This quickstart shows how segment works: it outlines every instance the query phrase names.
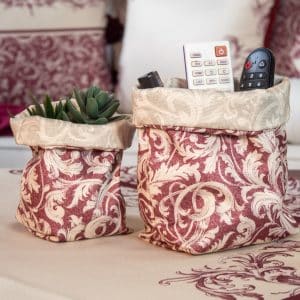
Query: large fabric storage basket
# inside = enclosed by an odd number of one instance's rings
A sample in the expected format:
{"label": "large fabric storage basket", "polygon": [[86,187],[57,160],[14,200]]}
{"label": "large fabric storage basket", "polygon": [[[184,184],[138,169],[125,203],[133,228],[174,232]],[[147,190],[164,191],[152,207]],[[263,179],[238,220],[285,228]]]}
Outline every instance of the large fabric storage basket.
{"label": "large fabric storage basket", "polygon": [[197,254],[227,249],[279,239],[298,231],[296,222],[283,203],[286,191],[287,178],[286,137],[284,126],[289,116],[289,80],[284,78],[277,85],[266,90],[255,90],[244,92],[227,92],[208,90],[190,90],[182,88],[171,88],[135,89],[133,95],[133,123],[138,129],[139,144],[138,163],[138,196],[140,212],[146,227],[139,237],[153,244],[179,251]]}

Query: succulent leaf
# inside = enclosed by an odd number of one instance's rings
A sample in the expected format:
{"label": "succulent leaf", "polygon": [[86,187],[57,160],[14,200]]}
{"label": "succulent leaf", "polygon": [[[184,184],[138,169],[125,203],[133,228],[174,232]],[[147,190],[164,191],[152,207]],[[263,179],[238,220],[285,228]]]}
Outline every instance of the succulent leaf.
{"label": "succulent leaf", "polygon": [[98,94],[95,98],[98,104],[98,108],[99,112],[103,111],[103,110],[111,100],[108,94],[104,92],[102,92]]}
{"label": "succulent leaf", "polygon": [[87,113],[88,116],[93,119],[97,119],[98,117],[98,106],[97,102],[95,98],[88,98],[87,101],[86,109]]}
{"label": "succulent leaf", "polygon": [[58,101],[60,102],[56,105],[55,110],[55,118],[57,118],[57,117],[63,109],[63,105],[61,101]]}
{"label": "succulent leaf", "polygon": [[[75,89],[73,91],[73,97],[67,97],[65,102],[60,101],[54,105],[50,97],[46,95],[42,106],[34,97],[33,101],[35,105],[27,109],[30,116],[40,116],[48,118],[64,120],[76,123],[97,124],[105,124],[111,121],[115,121],[123,119],[125,116],[120,115],[112,117],[119,106],[119,101],[115,99],[113,94],[104,91],[97,87],[93,86],[86,90],[86,92]],[[76,98],[76,103],[72,102],[71,98]]]}
{"label": "succulent leaf", "polygon": [[94,91],[93,87],[92,87],[88,88],[88,89],[86,93],[86,99],[93,97],[93,93]]}
{"label": "succulent leaf", "polygon": [[46,117],[45,114],[45,113],[40,103],[34,98],[33,100],[35,105],[35,112],[36,112],[35,114],[42,117]]}
{"label": "succulent leaf", "polygon": [[85,103],[80,93],[76,88],[74,91],[75,98],[77,103],[79,107],[81,112],[85,113],[86,111]]}
{"label": "succulent leaf", "polygon": [[84,103],[85,106],[86,104],[86,99],[87,101],[86,94],[84,91],[81,91],[80,94],[82,99]]}
{"label": "succulent leaf", "polygon": [[72,103],[70,100],[67,100],[66,103],[66,108],[67,108],[69,113],[68,115],[71,121],[77,123],[84,123],[84,120],[81,114]]}
{"label": "succulent leaf", "polygon": [[120,104],[119,101],[115,100],[113,101],[112,101],[110,105],[105,111],[100,114],[101,117],[110,118],[117,110]]}
{"label": "succulent leaf", "polygon": [[30,108],[25,109],[27,110],[30,116],[33,116],[33,113],[30,109]]}
{"label": "succulent leaf", "polygon": [[113,117],[109,118],[109,120],[110,122],[115,121],[121,120],[126,118],[126,116],[124,115],[120,115]]}
{"label": "succulent leaf", "polygon": [[94,97],[100,93],[101,91],[101,89],[95,86],[93,88],[93,97]]}
{"label": "succulent leaf", "polygon": [[47,96],[46,94],[44,102],[43,105],[44,103],[45,114],[47,118],[55,118],[55,114],[54,109],[52,105],[51,99],[48,94]]}
{"label": "succulent leaf", "polygon": [[97,119],[92,120],[94,119],[88,119],[84,121],[88,124],[96,124],[101,125],[99,124],[104,124],[108,123],[108,119],[106,118],[101,117]]}
{"label": "succulent leaf", "polygon": [[65,121],[70,121],[69,117],[68,116],[64,111],[60,111],[57,117],[57,119],[59,119]]}

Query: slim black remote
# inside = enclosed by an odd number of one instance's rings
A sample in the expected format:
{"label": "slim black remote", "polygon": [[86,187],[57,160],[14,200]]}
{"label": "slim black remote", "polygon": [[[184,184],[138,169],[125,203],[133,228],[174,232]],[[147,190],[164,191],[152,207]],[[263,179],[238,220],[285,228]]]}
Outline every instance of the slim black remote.
{"label": "slim black remote", "polygon": [[153,71],[148,73],[143,76],[138,78],[139,86],[140,89],[145,89],[157,87],[163,87],[163,83],[157,71]]}
{"label": "slim black remote", "polygon": [[275,59],[272,53],[269,49],[265,48],[258,48],[249,54],[245,62],[243,71],[241,76],[240,85],[239,87],[241,91],[255,89],[264,89],[274,86]]}

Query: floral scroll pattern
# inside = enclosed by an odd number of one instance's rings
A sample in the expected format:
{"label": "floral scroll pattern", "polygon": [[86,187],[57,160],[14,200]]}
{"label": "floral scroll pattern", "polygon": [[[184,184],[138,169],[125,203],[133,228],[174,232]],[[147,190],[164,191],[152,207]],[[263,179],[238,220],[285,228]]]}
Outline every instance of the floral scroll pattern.
{"label": "floral scroll pattern", "polygon": [[289,234],[298,232],[297,224],[294,218],[283,203],[286,190],[287,176],[286,153],[286,139],[285,132],[282,128],[257,132],[250,132],[169,127],[165,128],[153,126],[139,129],[138,195],[140,211],[145,224],[145,230],[139,236],[151,243],[174,250],[197,254],[216,251],[264,242],[285,237]]}
{"label": "floral scroll pattern", "polygon": [[299,225],[300,223],[300,181],[294,178],[290,178],[288,182],[287,188],[287,192],[286,197],[284,202],[286,206],[288,206],[291,213],[296,220]]}
{"label": "floral scroll pattern", "polygon": [[21,183],[21,200],[17,212],[17,220],[37,236],[52,241],[71,241],[108,235],[122,234],[127,232],[125,221],[125,205],[120,189],[120,172],[121,152],[115,151],[88,150],[84,151],[65,149],[35,149],[33,158],[29,162],[24,170]]}
{"label": "floral scroll pattern", "polygon": [[[287,297],[298,297],[292,299],[299,299],[300,295],[300,276],[295,268],[284,261],[287,258],[293,258],[295,252],[300,252],[300,242],[286,240],[260,249],[260,251],[236,255],[224,256],[216,263],[221,266],[214,267],[206,266],[199,268],[194,268],[188,273],[179,271],[177,277],[170,278],[159,281],[160,284],[167,285],[178,282],[182,282],[192,284],[201,292],[209,296],[219,297],[217,299],[233,300],[242,297],[246,299],[287,299]],[[259,282],[263,282],[265,286],[269,283],[276,283],[280,285],[289,285],[288,291],[278,293],[271,289],[265,288],[263,292],[258,289]]]}
{"label": "floral scroll pattern", "polygon": [[79,88],[86,88],[92,84],[100,86],[107,91],[111,88],[110,75],[105,58],[105,44],[104,35],[101,30],[95,31],[87,31],[81,32],[66,32],[58,34],[47,33],[0,36],[0,65],[1,69],[0,78],[0,102],[8,102],[14,104],[31,104],[30,96],[34,90],[35,97],[41,98],[47,93],[55,99],[65,96],[75,86]]}
{"label": "floral scroll pattern", "polygon": [[299,16],[300,12],[300,2],[297,0],[287,0],[285,1],[280,1],[273,28],[272,35],[269,47],[273,50],[277,62],[276,65],[276,73],[287,76],[300,78],[300,20]]}

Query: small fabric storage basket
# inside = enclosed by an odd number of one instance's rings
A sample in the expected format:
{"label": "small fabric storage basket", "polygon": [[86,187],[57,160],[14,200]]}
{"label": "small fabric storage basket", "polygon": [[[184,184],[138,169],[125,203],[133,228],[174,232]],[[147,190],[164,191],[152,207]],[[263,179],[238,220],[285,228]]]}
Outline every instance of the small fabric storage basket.
{"label": "small fabric storage basket", "polygon": [[145,230],[140,234],[141,238],[153,244],[175,250],[196,254],[228,249],[247,245],[266,242],[284,237],[289,234],[298,232],[297,223],[283,204],[286,191],[287,178],[286,137],[284,126],[289,114],[289,79],[283,79],[278,85],[266,90],[255,90],[244,92],[227,92],[208,90],[193,90],[174,88],[157,88],[141,90],[135,89],[133,95],[133,122],[138,129],[139,142],[138,165],[138,192],[140,213],[145,224]]}
{"label": "small fabric storage basket", "polygon": [[21,184],[21,198],[16,214],[17,220],[38,237],[56,242],[77,240],[124,233],[128,231],[125,221],[125,205],[120,189],[120,167],[123,150],[131,145],[134,129],[130,119],[119,120],[105,125],[93,125],[79,124],[37,117],[29,117],[25,111],[10,120],[16,143],[31,146],[33,157],[27,164],[23,172]]}

